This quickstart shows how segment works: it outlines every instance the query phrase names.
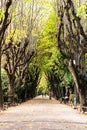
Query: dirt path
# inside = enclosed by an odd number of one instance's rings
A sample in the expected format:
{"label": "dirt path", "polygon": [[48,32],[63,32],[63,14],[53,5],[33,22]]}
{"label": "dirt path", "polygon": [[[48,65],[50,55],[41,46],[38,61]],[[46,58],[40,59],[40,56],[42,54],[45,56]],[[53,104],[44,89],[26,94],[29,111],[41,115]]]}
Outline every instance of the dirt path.
{"label": "dirt path", "polygon": [[8,108],[6,111],[2,112],[0,112],[0,130],[87,130],[87,116],[81,114],[77,111],[70,107],[65,105],[59,104],[58,103],[55,99],[49,100],[48,96],[43,98],[40,96],[32,100],[28,101],[27,102],[15,107]]}

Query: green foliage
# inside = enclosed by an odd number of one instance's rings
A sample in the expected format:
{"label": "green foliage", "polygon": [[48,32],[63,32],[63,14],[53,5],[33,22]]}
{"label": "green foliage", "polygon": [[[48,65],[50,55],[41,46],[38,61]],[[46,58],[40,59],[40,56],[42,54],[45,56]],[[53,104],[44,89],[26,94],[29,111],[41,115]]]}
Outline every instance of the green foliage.
{"label": "green foliage", "polygon": [[4,9],[0,10],[0,20],[3,20],[4,18]]}
{"label": "green foliage", "polygon": [[26,37],[26,34],[24,30],[14,29],[16,30],[11,30],[11,32],[9,32],[9,34],[6,39],[6,43],[9,43],[11,38],[12,38],[13,42],[13,44],[14,44],[18,42],[22,42],[20,41],[24,38],[22,37]]}
{"label": "green foliage", "polygon": [[[56,18],[54,10],[50,15],[46,23],[46,25],[45,25],[43,30],[42,31],[43,36],[48,36],[48,38],[50,38],[52,37],[52,33],[53,34],[56,32]],[[53,35],[53,36],[54,36],[55,35]],[[53,39],[51,39],[51,40],[52,40]]]}
{"label": "green foliage", "polygon": [[[27,98],[35,96],[35,92],[38,85],[38,91],[41,92],[48,92],[49,86],[50,85],[56,90],[61,86],[71,86],[73,82],[72,78],[69,72],[68,71],[67,67],[64,62],[65,62],[65,60],[56,47],[56,41],[57,43],[56,34],[56,21],[59,21],[59,18],[56,18],[55,12],[53,8],[53,4],[51,0],[35,0],[34,2],[38,3],[37,4],[37,8],[40,8],[41,10],[40,14],[36,14],[38,15],[36,24],[34,20],[34,24],[33,26],[32,25],[33,16],[35,15],[36,7],[34,7],[34,14],[32,14],[32,10],[30,10],[30,3],[28,3],[33,1],[31,0],[24,0],[23,7],[24,5],[25,11],[24,9],[22,13],[22,6],[20,9],[17,4],[15,10],[15,11],[16,12],[12,11],[12,24],[13,30],[10,30],[6,39],[6,43],[10,42],[10,39],[13,35],[13,44],[18,43],[16,42],[21,42],[24,37],[30,36],[29,38],[30,42],[39,36],[38,43],[37,49],[38,51],[36,55],[33,60],[29,63],[28,72],[27,70],[28,75],[25,82],[23,79],[22,85],[18,88],[16,85],[15,87],[16,91],[15,96],[16,100],[18,98],[24,98],[26,89],[28,93]],[[3,75],[3,85],[7,90],[7,81],[5,76]],[[39,30],[39,28],[38,27],[35,31],[35,26],[34,25],[36,25],[38,24],[39,20],[41,25],[43,24],[43,26],[38,25],[39,26],[41,30]],[[3,12],[0,12],[0,19],[2,19],[4,17]],[[42,21],[43,21],[41,24],[40,17],[43,16]],[[80,14],[80,10],[82,9],[78,9],[78,15]],[[33,31],[29,30],[33,27],[34,26],[34,29]],[[30,34],[30,33],[31,32],[32,32],[32,39]],[[36,33],[40,31],[40,36],[38,33]],[[69,43],[67,41],[67,47]],[[26,81],[26,87],[24,84]],[[16,26],[16,27],[14,26],[15,24]],[[70,52],[69,55],[71,55]],[[19,80],[15,81],[18,82],[18,81]],[[14,84],[17,85],[17,83]],[[83,13],[84,15],[84,10]],[[30,16],[31,14],[31,18]]]}
{"label": "green foliage", "polygon": [[73,79],[71,73],[67,70],[64,75],[62,79],[62,83],[61,81],[60,86],[65,87],[69,87],[69,89],[71,85],[72,87],[74,84]]}
{"label": "green foliage", "polygon": [[49,74],[52,70],[53,68],[54,71],[52,72],[54,72],[56,76],[60,77],[60,80],[62,78],[64,74],[67,67],[66,66],[64,62],[64,57],[62,57],[62,56],[58,50],[56,49],[58,48],[53,48],[53,53],[49,61],[46,65],[46,69]]}
{"label": "green foliage", "polygon": [[30,0],[24,0],[25,4],[27,2],[30,2]]}
{"label": "green foliage", "polygon": [[36,94],[38,83],[39,81],[40,69],[37,63],[38,62],[33,61],[29,64],[28,71],[27,84],[27,88],[29,95],[28,93],[28,97],[34,97]]}
{"label": "green foliage", "polygon": [[8,80],[6,72],[2,69],[2,85],[4,90],[6,88],[7,89],[8,84]]}
{"label": "green foliage", "polygon": [[16,82],[15,87],[16,85],[15,90],[16,91],[15,96],[16,100],[22,99],[22,101],[26,101],[24,100],[32,98],[37,95],[36,94],[37,87],[39,80],[40,70],[37,63],[34,61],[34,58],[31,62],[30,64],[29,62],[29,65],[25,74],[25,76],[22,80],[21,78],[22,81],[19,87],[17,84],[18,83],[18,79],[16,79]]}
{"label": "green foliage", "polygon": [[53,50],[53,49],[56,50],[54,49],[56,44],[56,39],[55,35],[56,31],[56,25],[55,27],[56,22],[55,19],[55,15],[54,10],[50,15],[46,23],[45,24],[44,28],[42,29],[40,39],[39,37],[38,51],[37,55],[39,60],[40,58],[40,62],[42,69],[46,69],[46,64],[50,62],[50,57],[52,56]]}
{"label": "green foliage", "polygon": [[80,5],[80,6],[77,10],[77,15],[82,17],[82,19],[86,19],[87,15],[87,5],[85,4],[84,4]]}
{"label": "green foliage", "polygon": [[2,68],[2,77],[1,75],[2,81],[2,85],[3,93],[4,101],[7,101],[7,98],[8,94],[7,96],[8,84],[8,78],[6,73]]}
{"label": "green foliage", "polygon": [[43,72],[41,76],[40,82],[37,88],[38,93],[41,93],[39,94],[44,93],[48,93],[48,89],[47,78],[44,72]]}

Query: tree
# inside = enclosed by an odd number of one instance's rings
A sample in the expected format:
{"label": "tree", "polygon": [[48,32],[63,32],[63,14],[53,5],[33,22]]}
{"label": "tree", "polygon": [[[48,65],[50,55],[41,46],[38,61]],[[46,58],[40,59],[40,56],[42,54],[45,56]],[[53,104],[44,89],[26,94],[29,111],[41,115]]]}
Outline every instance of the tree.
{"label": "tree", "polygon": [[[21,14],[21,17],[20,25],[23,25],[20,29],[19,26],[14,27],[13,29],[15,30],[9,39],[10,39],[8,43],[9,48],[4,53],[6,58],[6,62],[4,67],[7,73],[9,80],[8,97],[9,97],[8,100],[12,102],[14,101],[14,87],[15,79],[18,77],[16,76],[20,76],[19,79],[20,80],[26,79],[28,69],[27,71],[27,69],[29,64],[32,57],[36,53],[37,45],[38,33],[36,32],[37,30],[37,17],[39,14],[40,10],[39,6],[37,9],[37,2],[36,2],[33,0],[32,1],[32,2],[28,4],[26,2],[26,4],[22,1],[23,2],[19,1],[18,5],[19,4],[21,3],[21,13],[19,11],[19,14]],[[23,10],[24,6],[27,7],[26,8],[28,12],[28,16],[26,16],[26,15],[26,11]],[[10,30],[10,34],[11,32],[13,30]],[[29,10],[28,7],[28,6],[30,6]],[[25,27],[25,29],[24,30],[24,25]],[[17,82],[21,83],[20,81]],[[25,5],[27,4],[27,6],[26,6]],[[25,20],[23,19],[26,18]],[[27,25],[26,27],[25,24]],[[16,24],[16,21],[15,22]]]}
{"label": "tree", "polygon": [[6,70],[8,77],[9,81],[8,96],[8,101],[13,102],[14,100],[14,88],[16,76],[17,68],[22,66],[22,67],[29,63],[30,60],[34,53],[34,51],[29,52],[31,51],[28,50],[27,52],[28,46],[29,44],[27,39],[23,39],[25,40],[22,39],[22,42],[13,44],[12,41],[8,44],[11,44],[9,45],[9,49],[4,52],[6,53],[4,53],[6,57],[6,62],[4,68]]}
{"label": "tree", "polygon": [[86,32],[84,30],[83,26],[81,24],[81,19],[80,17],[76,15],[75,8],[73,3],[72,0],[66,0],[68,1],[63,0],[65,1],[61,1],[60,9],[58,11],[58,15],[60,19],[59,25],[58,28],[57,41],[58,39],[58,48],[63,56],[67,59],[67,64],[70,71],[73,77],[77,91],[79,95],[81,105],[87,102],[87,85],[86,87],[87,81],[86,75],[85,62],[85,55],[87,52],[87,45],[86,47],[87,36]]}
{"label": "tree", "polygon": [[25,95],[29,98],[31,98],[35,97],[37,93],[35,92],[37,92],[37,88],[39,81],[40,69],[37,62],[34,62],[37,60],[34,59],[29,65],[28,69],[28,73],[26,82],[24,83],[28,83],[26,85],[26,89],[24,89],[28,91],[25,91]]}
{"label": "tree", "polygon": [[[2,16],[4,15],[1,16],[0,23],[0,106],[1,110],[3,107],[3,97],[2,90],[2,86],[1,81],[2,83],[1,78],[1,62],[2,54],[1,56],[2,52],[1,53],[2,49],[2,42],[6,31],[9,24],[10,24],[11,20],[9,13],[9,9],[12,3],[12,0],[8,0],[6,3],[4,16],[4,20]],[[2,3],[0,4],[3,4],[3,1],[1,1]],[[2,10],[1,13],[2,15]],[[1,6],[2,8],[2,5]]]}

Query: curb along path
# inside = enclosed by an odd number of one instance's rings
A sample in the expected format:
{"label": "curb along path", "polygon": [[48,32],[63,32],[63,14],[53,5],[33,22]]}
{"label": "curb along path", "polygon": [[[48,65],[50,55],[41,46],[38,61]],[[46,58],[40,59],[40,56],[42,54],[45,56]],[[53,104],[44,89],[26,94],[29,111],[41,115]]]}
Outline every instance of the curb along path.
{"label": "curb along path", "polygon": [[51,100],[50,101],[48,96],[42,98],[42,96],[39,96],[34,99],[21,104],[21,105],[15,107],[11,107],[9,108],[5,111],[0,112],[0,130],[87,130],[87,116],[81,114],[77,111],[66,105],[60,104],[59,104],[57,100],[53,99]]}

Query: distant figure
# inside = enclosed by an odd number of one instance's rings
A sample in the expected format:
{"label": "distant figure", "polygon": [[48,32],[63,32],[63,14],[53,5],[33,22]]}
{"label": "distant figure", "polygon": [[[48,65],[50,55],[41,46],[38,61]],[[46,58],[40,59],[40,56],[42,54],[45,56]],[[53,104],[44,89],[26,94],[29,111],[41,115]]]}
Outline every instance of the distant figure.
{"label": "distant figure", "polygon": [[51,101],[53,94],[50,90],[49,94],[49,98]]}

